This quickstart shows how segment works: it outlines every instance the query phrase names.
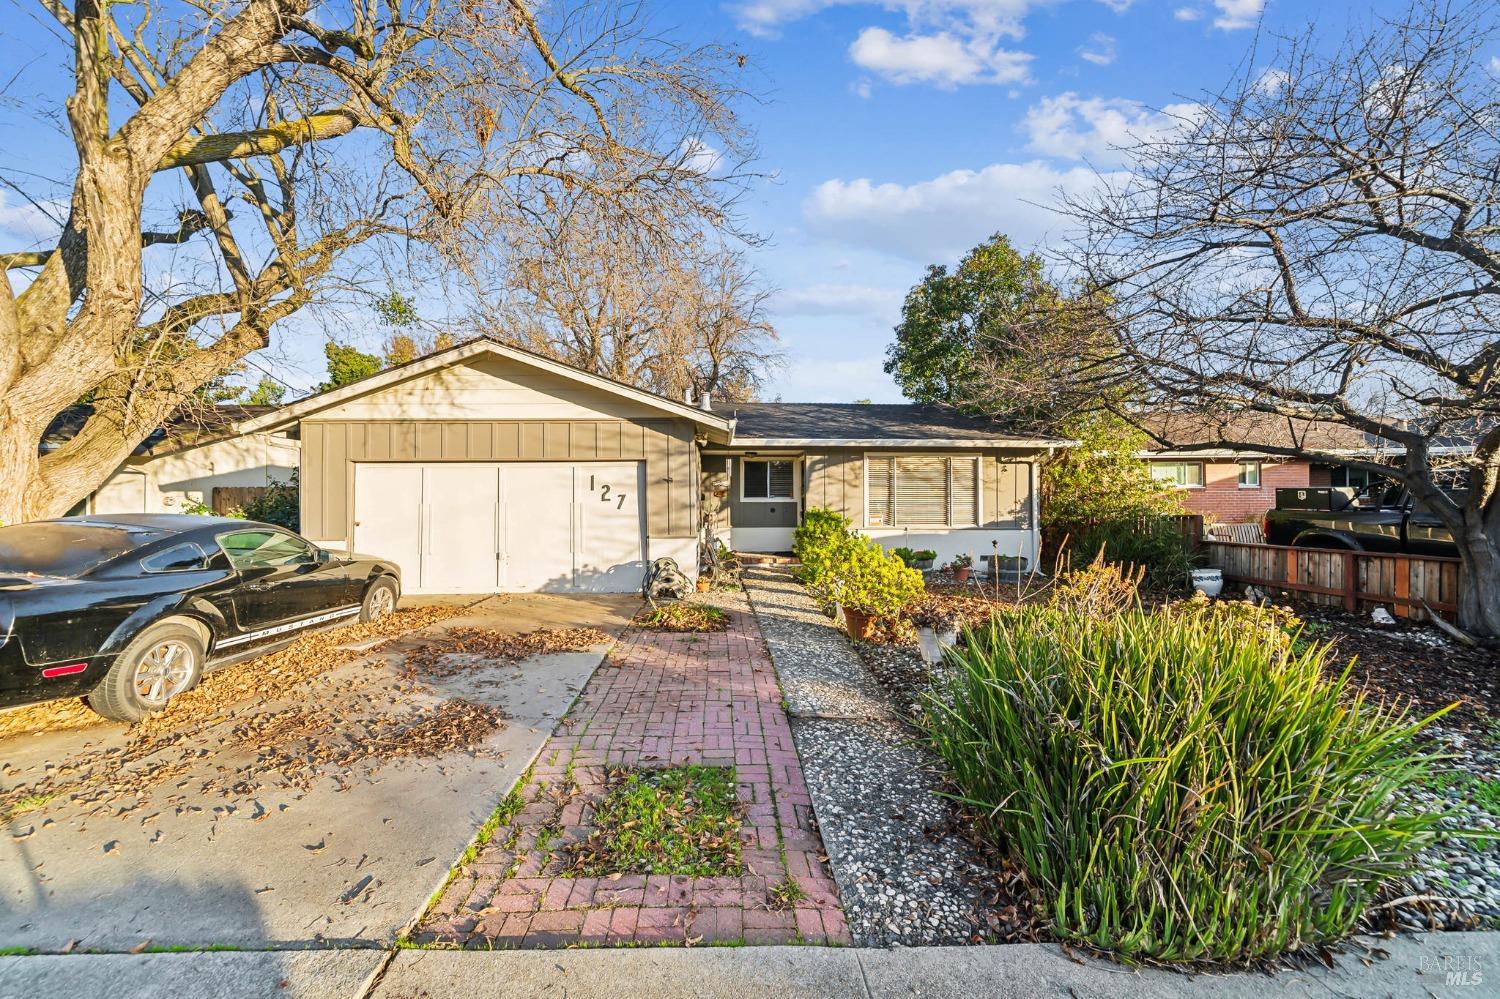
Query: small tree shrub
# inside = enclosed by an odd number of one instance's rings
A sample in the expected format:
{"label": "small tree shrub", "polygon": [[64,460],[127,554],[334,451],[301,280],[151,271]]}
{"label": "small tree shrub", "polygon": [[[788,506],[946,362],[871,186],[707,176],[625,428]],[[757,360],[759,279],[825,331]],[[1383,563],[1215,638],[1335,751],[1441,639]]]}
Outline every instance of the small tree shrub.
{"label": "small tree shrub", "polygon": [[1137,602],[1140,583],[1144,574],[1142,569],[1127,570],[1117,564],[1104,561],[1102,554],[1084,568],[1067,572],[1059,577],[1051,595],[1053,605],[1072,612],[1093,616],[1118,613]]}
{"label": "small tree shrub", "polygon": [[851,534],[852,522],[848,517],[826,508],[810,508],[806,512],[801,523],[795,528],[793,536],[793,553],[801,564],[798,576],[802,582],[810,587],[817,586],[826,568],[828,560],[837,548]]}
{"label": "small tree shrub", "polygon": [[300,520],[298,475],[294,472],[289,483],[273,483],[263,492],[247,501],[237,513],[248,519],[281,526],[294,531],[299,530]]}
{"label": "small tree shrub", "polygon": [[[1060,541],[1071,555],[1089,559],[1103,558],[1108,562],[1139,567],[1144,570],[1143,583],[1153,590],[1182,590],[1187,584],[1189,571],[1194,563],[1190,545],[1174,521],[1165,516],[1149,515],[1138,520],[1071,525]],[[1062,529],[1063,525],[1054,525],[1049,534]]]}
{"label": "small tree shrub", "polygon": [[937,553],[933,550],[914,550],[908,547],[896,547],[891,549],[891,553],[897,556],[909,567],[916,567],[918,563],[926,562],[935,560]]}
{"label": "small tree shrub", "polygon": [[844,536],[833,549],[817,582],[810,586],[819,597],[827,602],[875,617],[890,617],[895,615],[925,590],[921,571],[910,568],[899,558],[887,551],[875,540],[863,535],[854,534]]}
{"label": "small tree shrub", "polygon": [[1098,615],[1063,606],[1024,605],[1002,611],[948,654],[953,670],[948,685],[929,695],[924,727],[966,798],[988,816],[983,832],[1004,844],[1024,865],[1059,938],[1136,958],[1171,962],[1246,961],[1324,944],[1351,932],[1382,882],[1407,871],[1416,852],[1433,840],[1440,814],[1406,811],[1400,789],[1427,778],[1433,761],[1413,749],[1413,737],[1430,719],[1412,723],[1396,708],[1370,702],[1343,678],[1323,679],[1328,647],[1287,642],[1281,628],[1245,628],[1238,614],[1187,601],[1175,607]]}

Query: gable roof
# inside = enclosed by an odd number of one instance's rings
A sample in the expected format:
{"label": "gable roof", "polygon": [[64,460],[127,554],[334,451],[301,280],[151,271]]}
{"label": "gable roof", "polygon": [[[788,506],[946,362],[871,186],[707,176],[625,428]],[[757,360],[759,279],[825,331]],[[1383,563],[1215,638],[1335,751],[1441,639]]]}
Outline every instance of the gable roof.
{"label": "gable roof", "polygon": [[973,447],[977,446],[1046,447],[1069,446],[1072,442],[1063,439],[1016,435],[1008,432],[991,420],[970,416],[948,406],[909,404],[817,403],[733,403],[725,406],[735,418],[734,444],[764,446],[852,446],[881,447],[926,446]]}
{"label": "gable roof", "polygon": [[277,412],[253,419],[241,426],[241,432],[251,432],[285,425],[362,395],[485,355],[500,357],[588,385],[610,394],[649,406],[671,415],[691,420],[709,431],[712,436],[727,441],[733,432],[733,423],[728,417],[568,365],[552,358],[487,337],[481,336],[331,389],[315,393],[281,407]]}
{"label": "gable roof", "polygon": [[[1154,456],[1183,454],[1197,456],[1258,454],[1253,445],[1304,449],[1334,453],[1367,453],[1394,448],[1389,442],[1382,442],[1343,424],[1324,421],[1313,421],[1247,410],[1227,413],[1204,413],[1180,411],[1162,411],[1132,416],[1131,420],[1156,439],[1142,452]],[[1244,442],[1248,447],[1222,446],[1221,441]],[[1158,440],[1166,440],[1170,445],[1161,445]]]}
{"label": "gable roof", "polygon": [[[199,403],[179,408],[132,451],[134,457],[154,456],[197,447],[240,435],[242,422],[276,412],[280,407],[272,405],[250,405],[234,403]],[[85,403],[71,406],[61,412],[50,422],[41,439],[41,452],[54,450],[73,438],[94,414],[94,406]]]}

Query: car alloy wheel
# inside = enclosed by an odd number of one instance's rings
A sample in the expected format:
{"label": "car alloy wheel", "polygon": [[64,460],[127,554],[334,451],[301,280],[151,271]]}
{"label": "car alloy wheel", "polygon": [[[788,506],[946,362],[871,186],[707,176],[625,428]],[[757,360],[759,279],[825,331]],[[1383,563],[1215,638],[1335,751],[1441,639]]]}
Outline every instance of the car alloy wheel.
{"label": "car alloy wheel", "polygon": [[153,708],[160,708],[171,698],[186,689],[195,674],[194,651],[183,641],[173,638],[158,642],[142,656],[136,667],[133,680],[135,694],[145,704]]}
{"label": "car alloy wheel", "polygon": [[394,612],[395,604],[395,596],[393,590],[388,586],[377,586],[371,594],[369,603],[367,620],[376,620],[387,616]]}

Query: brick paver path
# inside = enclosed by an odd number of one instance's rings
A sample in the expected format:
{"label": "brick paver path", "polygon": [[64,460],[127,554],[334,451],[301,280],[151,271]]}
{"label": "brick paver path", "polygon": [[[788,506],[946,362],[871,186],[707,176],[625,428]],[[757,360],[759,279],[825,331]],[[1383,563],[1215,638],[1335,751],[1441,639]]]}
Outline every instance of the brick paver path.
{"label": "brick paver path", "polygon": [[[847,943],[850,939],[834,883],[822,861],[822,849],[776,677],[755,620],[741,595],[716,600],[731,613],[728,631],[703,635],[669,634],[630,627],[541,754],[521,797],[522,807],[459,873],[415,934],[417,940],[480,947],[555,947],[582,944],[742,943]],[[743,877],[625,876],[598,879],[563,876],[569,846],[587,839],[594,808],[603,795],[607,766],[651,767],[685,764],[734,766],[745,814],[740,831]],[[806,896],[785,908],[772,904],[770,890],[791,878]]]}

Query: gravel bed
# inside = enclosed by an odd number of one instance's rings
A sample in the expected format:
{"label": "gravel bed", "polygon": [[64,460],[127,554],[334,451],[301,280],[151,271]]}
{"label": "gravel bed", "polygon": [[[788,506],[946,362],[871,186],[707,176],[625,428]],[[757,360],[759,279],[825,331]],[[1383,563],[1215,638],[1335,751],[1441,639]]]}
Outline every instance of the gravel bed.
{"label": "gravel bed", "polygon": [[1024,883],[1017,872],[968,836],[969,824],[950,800],[943,797],[942,761],[914,740],[915,733],[895,719],[898,712],[846,638],[795,582],[784,576],[753,569],[745,574],[745,584],[792,710],[792,730],[816,815],[854,941],[858,946],[927,945],[1034,940],[1040,936],[1027,904]]}
{"label": "gravel bed", "polygon": [[842,633],[794,579],[784,572],[765,568],[751,568],[744,571],[744,584],[752,598],[760,628],[778,672],[789,717],[874,719],[893,717],[893,711],[879,683],[862,667]]}

